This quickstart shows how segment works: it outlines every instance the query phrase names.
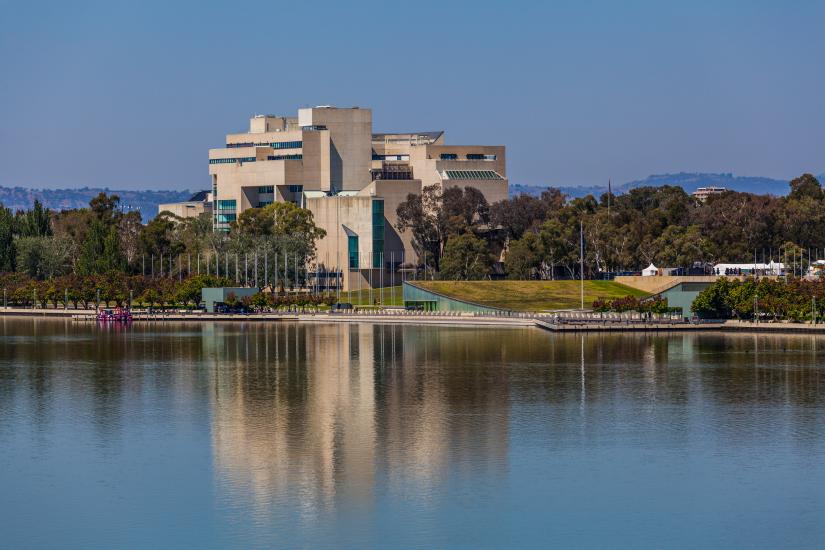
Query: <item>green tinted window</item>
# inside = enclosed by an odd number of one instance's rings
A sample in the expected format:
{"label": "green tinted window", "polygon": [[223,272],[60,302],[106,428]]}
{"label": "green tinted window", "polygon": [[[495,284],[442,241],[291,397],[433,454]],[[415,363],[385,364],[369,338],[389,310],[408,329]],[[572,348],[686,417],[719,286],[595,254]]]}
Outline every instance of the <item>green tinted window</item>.
{"label": "green tinted window", "polygon": [[348,245],[349,267],[351,269],[358,269],[359,265],[358,256],[358,236],[348,236]]}

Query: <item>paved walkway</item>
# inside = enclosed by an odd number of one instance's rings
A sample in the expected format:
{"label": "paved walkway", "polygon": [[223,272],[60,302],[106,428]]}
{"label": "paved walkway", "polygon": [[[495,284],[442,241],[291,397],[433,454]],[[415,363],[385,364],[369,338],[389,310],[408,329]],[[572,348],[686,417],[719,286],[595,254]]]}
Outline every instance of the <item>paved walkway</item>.
{"label": "paved walkway", "polygon": [[[558,314],[531,314],[527,313],[493,314],[450,312],[425,312],[390,309],[381,311],[353,312],[283,312],[240,314],[211,314],[200,311],[171,311],[151,313],[135,312],[133,316],[135,322],[258,322],[291,321],[317,323],[380,323],[443,325],[458,326],[535,327],[554,332],[672,332],[676,331],[741,332],[764,332],[816,334],[825,334],[825,324],[816,325],[797,323],[759,323],[735,321],[693,324],[679,322],[655,320],[648,322],[637,319],[618,320],[613,313],[613,318],[596,319],[597,314],[582,314],[570,313],[561,318]],[[71,318],[78,321],[97,322],[95,310],[0,308],[0,316]]]}

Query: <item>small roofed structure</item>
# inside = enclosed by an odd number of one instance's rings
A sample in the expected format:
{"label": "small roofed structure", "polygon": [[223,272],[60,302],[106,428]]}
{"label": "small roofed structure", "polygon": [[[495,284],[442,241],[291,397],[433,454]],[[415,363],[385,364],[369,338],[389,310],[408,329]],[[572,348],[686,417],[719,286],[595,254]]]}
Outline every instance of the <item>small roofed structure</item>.
{"label": "small roofed structure", "polygon": [[642,270],[642,276],[655,276],[659,275],[659,270],[652,262],[648,267]]}
{"label": "small roofed structure", "polygon": [[234,301],[239,301],[243,298],[253,296],[259,292],[259,288],[241,287],[204,287],[201,292],[202,298],[206,311],[212,313],[221,308],[227,305],[230,300],[234,298]]}

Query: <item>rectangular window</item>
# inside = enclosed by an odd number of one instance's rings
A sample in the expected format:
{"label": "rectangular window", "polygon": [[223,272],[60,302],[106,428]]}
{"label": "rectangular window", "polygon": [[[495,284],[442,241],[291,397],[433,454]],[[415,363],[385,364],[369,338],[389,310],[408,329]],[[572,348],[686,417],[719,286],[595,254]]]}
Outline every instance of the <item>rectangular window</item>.
{"label": "rectangular window", "polygon": [[302,141],[292,141],[290,142],[254,142],[232,143],[227,143],[225,147],[230,148],[262,147],[270,147],[276,149],[287,149],[302,148]]}
{"label": "rectangular window", "polygon": [[287,149],[302,148],[302,141],[293,141],[291,142],[273,142],[268,145],[274,149]]}
{"label": "rectangular window", "polygon": [[235,221],[237,217],[236,214],[232,213],[234,214],[218,214],[217,217],[217,222],[220,223],[229,223]]}
{"label": "rectangular window", "polygon": [[301,193],[303,189],[303,185],[289,185],[287,190],[291,193]]}
{"label": "rectangular window", "polygon": [[270,200],[265,200],[267,201],[259,201],[258,204],[258,208],[262,208],[272,204],[274,202]]}
{"label": "rectangular window", "polygon": [[302,154],[292,154],[290,155],[271,155],[267,156],[267,160],[273,161],[274,160],[302,160],[303,157]]}
{"label": "rectangular window", "polygon": [[384,212],[384,200],[372,200],[372,232],[373,236],[372,245],[373,255],[372,268],[382,268],[384,261],[384,245],[385,235]]}
{"label": "rectangular window", "polygon": [[234,163],[253,162],[257,161],[255,157],[244,157],[242,158],[229,158],[209,159],[209,164],[229,164]]}
{"label": "rectangular window", "polygon": [[258,193],[261,194],[270,194],[274,193],[274,186],[259,186],[258,189]]}
{"label": "rectangular window", "polygon": [[439,156],[441,160],[457,160],[458,156],[457,154],[449,153],[443,153]]}
{"label": "rectangular window", "polygon": [[233,200],[217,200],[217,210],[236,210],[236,200],[232,199]]}
{"label": "rectangular window", "polygon": [[496,160],[496,154],[481,154],[471,153],[466,155],[467,160]]}
{"label": "rectangular window", "polygon": [[348,246],[349,268],[352,269],[359,269],[358,236],[348,236]]}

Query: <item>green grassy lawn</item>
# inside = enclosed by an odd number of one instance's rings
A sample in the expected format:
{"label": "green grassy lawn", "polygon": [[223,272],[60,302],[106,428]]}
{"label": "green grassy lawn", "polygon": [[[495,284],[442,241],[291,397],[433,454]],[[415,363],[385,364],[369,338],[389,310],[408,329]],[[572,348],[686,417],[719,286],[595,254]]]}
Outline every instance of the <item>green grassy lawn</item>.
{"label": "green grassy lawn", "polygon": [[368,290],[364,289],[359,293],[358,291],[346,292],[341,292],[340,298],[340,302],[345,303],[350,303],[354,305],[364,306],[368,305],[403,306],[402,286],[386,287],[383,290],[383,303],[381,300],[381,289],[372,289],[372,302],[370,299],[370,294]]}
{"label": "green grassy lawn", "polygon": [[[414,283],[424,288],[454,298],[478,304],[519,311],[535,311],[580,308],[580,282],[575,280],[553,281],[517,281],[503,280],[501,281],[418,281]],[[596,298],[616,298],[630,295],[638,297],[647,296],[643,291],[610,281],[584,281],[584,306],[588,309]]]}

